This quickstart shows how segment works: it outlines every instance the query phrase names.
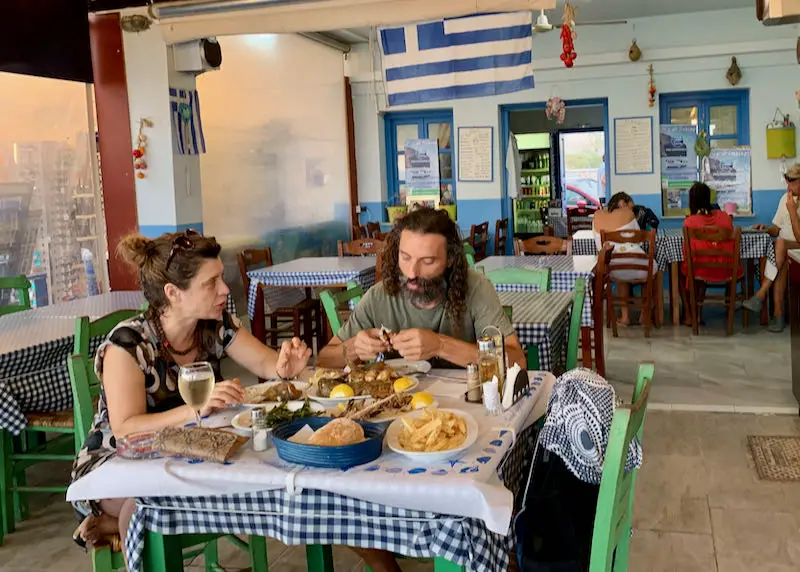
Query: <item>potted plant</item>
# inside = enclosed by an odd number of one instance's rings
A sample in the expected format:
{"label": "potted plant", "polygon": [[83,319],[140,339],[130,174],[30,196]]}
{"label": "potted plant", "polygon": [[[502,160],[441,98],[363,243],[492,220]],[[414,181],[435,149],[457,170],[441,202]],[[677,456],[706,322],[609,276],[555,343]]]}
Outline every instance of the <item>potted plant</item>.
{"label": "potted plant", "polygon": [[403,202],[398,194],[394,194],[387,204],[387,208],[388,222],[392,224],[398,219],[403,217],[407,213],[408,207]]}
{"label": "potted plant", "polygon": [[439,208],[446,211],[451,219],[455,222],[457,218],[457,207],[454,200],[453,195],[451,190],[445,190],[441,192],[440,204]]}

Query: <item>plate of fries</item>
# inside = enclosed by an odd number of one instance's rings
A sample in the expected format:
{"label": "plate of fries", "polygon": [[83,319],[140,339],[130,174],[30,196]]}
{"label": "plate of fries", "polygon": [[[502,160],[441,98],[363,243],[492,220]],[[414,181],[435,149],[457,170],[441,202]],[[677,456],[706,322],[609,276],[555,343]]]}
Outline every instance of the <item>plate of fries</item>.
{"label": "plate of fries", "polygon": [[479,430],[478,424],[472,416],[462,410],[429,408],[414,411],[393,421],[387,430],[386,439],[390,449],[415,461],[423,463],[432,463],[452,459],[473,445],[477,439]]}

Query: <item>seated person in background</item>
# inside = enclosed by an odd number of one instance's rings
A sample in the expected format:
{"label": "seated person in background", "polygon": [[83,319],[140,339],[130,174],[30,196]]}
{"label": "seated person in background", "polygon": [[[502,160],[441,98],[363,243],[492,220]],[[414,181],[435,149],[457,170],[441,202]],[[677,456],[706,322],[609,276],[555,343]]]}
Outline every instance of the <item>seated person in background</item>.
{"label": "seated person in background", "polygon": [[[715,226],[724,228],[733,229],[733,222],[730,216],[723,211],[714,209],[711,200],[711,189],[703,183],[695,182],[689,190],[689,204],[690,214],[685,220],[683,226],[687,228],[699,228],[707,226]],[[730,272],[723,268],[700,268],[694,271],[694,276],[710,283],[720,283],[730,279]],[[716,249],[727,252],[732,252],[733,246],[731,242],[716,245],[708,241],[693,239],[691,246],[695,250],[707,250]],[[681,272],[686,278],[686,289],[694,286],[688,283],[687,250],[687,245],[684,245],[684,260],[681,265]],[[727,263],[728,259],[724,257],[717,257],[703,256],[694,259],[704,262],[718,262]],[[688,308],[687,297],[687,291],[682,289],[684,308]],[[687,311],[685,319],[686,325],[691,325],[691,317]],[[739,277],[743,276],[743,270],[740,264],[738,272]]]}
{"label": "seated person in background", "polygon": [[[620,192],[612,196],[606,210],[602,210],[595,213],[593,223],[593,230],[598,251],[602,250],[601,231],[612,232],[610,231],[640,230],[634,211],[634,203],[631,197],[625,193]],[[646,271],[626,270],[612,271],[611,276],[615,281],[615,285],[619,296],[626,297],[630,296],[630,286],[627,281],[646,279]],[[613,245],[620,248],[620,252],[637,253],[644,253],[643,247],[637,244],[624,244],[618,245],[611,243]],[[620,324],[625,325],[630,324],[629,308],[624,305],[621,310]],[[635,260],[618,260],[617,264],[637,264]],[[642,265],[647,261],[641,260]],[[612,258],[612,267],[615,262]],[[654,265],[653,272],[657,271]]]}
{"label": "seated person in background", "polygon": [[[351,315],[348,321],[319,355],[318,364],[324,367],[340,367],[345,365],[345,350],[348,358],[364,361],[374,360],[380,353],[388,354],[390,350],[409,360],[434,360],[434,367],[464,367],[471,362],[477,362],[478,353],[476,341],[485,326],[495,325],[504,333],[509,364],[517,363],[524,367],[525,361],[521,346],[492,285],[485,277],[469,269],[457,226],[444,211],[422,208],[409,214],[395,224],[381,254],[382,281],[368,290]],[[391,344],[381,339],[380,330],[382,326],[392,331]]]}
{"label": "seated person in background", "polygon": [[783,331],[785,324],[783,313],[784,298],[787,286],[788,268],[788,250],[800,248],[800,197],[800,162],[789,168],[784,176],[787,183],[787,194],[780,200],[772,225],[768,227],[762,224],[754,225],[756,229],[766,230],[771,236],[779,238],[775,243],[776,266],[768,260],[759,290],[754,296],[743,303],[744,308],[754,312],[760,312],[764,301],[768,294],[770,287],[774,284],[773,292],[774,316],[769,323],[769,330],[777,333]]}

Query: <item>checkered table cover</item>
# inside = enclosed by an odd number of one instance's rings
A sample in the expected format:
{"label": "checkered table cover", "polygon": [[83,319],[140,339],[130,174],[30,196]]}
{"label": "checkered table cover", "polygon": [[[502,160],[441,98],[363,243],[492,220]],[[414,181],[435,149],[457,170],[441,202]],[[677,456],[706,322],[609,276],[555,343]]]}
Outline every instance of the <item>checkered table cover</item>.
{"label": "checkered table cover", "polygon": [[[682,262],[684,258],[682,229],[658,230],[656,237],[656,246],[655,261],[661,271],[666,271],[672,263]],[[740,254],[741,260],[758,259],[765,257],[773,264],[775,264],[774,240],[766,232],[751,232],[743,231],[741,235]],[[582,237],[572,239],[572,255],[597,255],[596,245],[594,238]]]}
{"label": "checkered table cover", "polygon": [[260,284],[271,287],[265,289],[265,309],[268,313],[283,307],[291,306],[305,298],[304,293],[295,289],[301,287],[321,287],[345,284],[351,280],[356,281],[365,292],[376,282],[376,257],[364,257],[337,257],[303,258],[261,269],[253,270],[247,273],[251,280],[248,296],[248,312],[251,319],[254,314],[257,286]]}
{"label": "checkered table cover", "polygon": [[512,306],[512,321],[521,345],[536,345],[538,349],[540,366],[542,370],[552,371],[564,354],[569,325],[569,317],[573,294],[565,292],[500,292],[499,296],[502,304]]}
{"label": "checkered table cover", "polygon": [[[146,530],[168,535],[214,533],[255,535],[273,538],[289,545],[342,545],[381,549],[416,558],[442,557],[473,572],[494,572],[508,569],[508,557],[515,544],[513,529],[505,536],[489,531],[482,520],[399,508],[364,501],[320,490],[305,490],[293,495],[282,489],[217,496],[139,498],[130,525],[125,545],[129,569],[133,572],[141,571]],[[498,470],[498,476],[515,496],[515,510],[519,507],[526,468],[530,463],[536,430],[531,426],[522,432]]]}
{"label": "checkered table cover", "polygon": [[[579,257],[575,256],[555,255],[551,256],[524,256],[488,257],[479,263],[487,273],[502,268],[525,268],[532,269],[551,267],[551,292],[573,292],[576,278],[586,278],[586,294],[582,314],[581,325],[590,328],[593,324],[591,305],[592,287],[592,280],[597,259],[596,255]],[[496,284],[495,288],[497,292],[538,292],[537,286],[529,285]]]}

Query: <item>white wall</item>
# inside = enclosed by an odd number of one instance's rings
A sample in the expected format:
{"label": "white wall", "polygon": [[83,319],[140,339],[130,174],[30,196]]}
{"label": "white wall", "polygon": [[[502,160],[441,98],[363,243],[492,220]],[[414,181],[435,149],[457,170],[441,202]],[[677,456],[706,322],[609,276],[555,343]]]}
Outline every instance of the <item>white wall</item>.
{"label": "white wall", "polygon": [[[799,86],[795,48],[798,26],[765,27],[757,22],[752,8],[641,19],[617,26],[581,26],[579,21],[575,43],[578,59],[574,69],[565,69],[558,58],[562,46],[558,31],[534,36],[534,64],[535,89],[497,97],[442,102],[432,105],[395,108],[391,110],[452,108],[455,126],[490,125],[495,127],[495,150],[494,183],[458,183],[458,200],[496,198],[501,196],[503,159],[500,155],[499,127],[500,121],[499,106],[504,104],[545,101],[554,94],[566,99],[608,98],[612,143],[614,117],[652,116],[658,126],[658,102],[653,109],[648,106],[648,64],[654,63],[656,88],[662,93],[730,88],[724,76],[734,54],[744,75],[737,88],[750,88],[750,135],[753,157],[753,187],[756,191],[781,188],[782,183],[778,175],[779,161],[767,161],[765,146],[765,127],[778,107],[798,121],[795,91]],[[351,55],[348,67],[353,81],[360,201],[380,201],[386,197],[382,139],[383,121],[375,113],[375,100],[371,95],[371,66],[368,49],[360,49]],[[657,160],[658,132],[655,128],[653,141],[657,169],[653,175],[614,176],[613,149],[610,186],[615,191],[625,191],[633,195],[660,194],[660,177]],[[627,61],[628,46],[635,36],[644,55],[639,63]],[[379,94],[377,98],[380,109],[386,111],[385,98]]]}

